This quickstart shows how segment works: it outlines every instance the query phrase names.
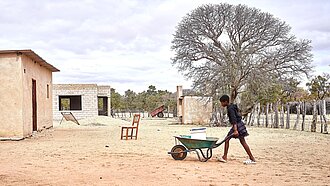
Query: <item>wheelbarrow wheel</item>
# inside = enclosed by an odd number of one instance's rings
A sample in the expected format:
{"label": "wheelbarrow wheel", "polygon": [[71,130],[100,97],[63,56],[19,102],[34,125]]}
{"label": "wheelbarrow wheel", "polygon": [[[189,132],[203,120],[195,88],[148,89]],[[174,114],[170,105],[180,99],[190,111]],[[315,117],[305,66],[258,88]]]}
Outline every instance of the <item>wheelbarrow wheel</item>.
{"label": "wheelbarrow wheel", "polygon": [[178,160],[183,160],[185,159],[187,155],[186,148],[182,145],[176,145],[172,148],[171,152],[173,153],[171,155],[173,159]]}
{"label": "wheelbarrow wheel", "polygon": [[163,112],[160,112],[156,115],[160,118],[163,118],[164,116]]}

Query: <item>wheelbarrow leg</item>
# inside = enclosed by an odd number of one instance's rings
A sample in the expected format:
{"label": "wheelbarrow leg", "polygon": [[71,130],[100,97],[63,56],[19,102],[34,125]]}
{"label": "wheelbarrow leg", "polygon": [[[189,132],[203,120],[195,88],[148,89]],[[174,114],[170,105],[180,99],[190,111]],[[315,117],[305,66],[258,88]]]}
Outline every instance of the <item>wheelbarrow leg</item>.
{"label": "wheelbarrow leg", "polygon": [[208,161],[212,156],[212,148],[208,148],[206,152],[206,157],[205,155],[202,150],[203,149],[197,149],[195,150],[198,157],[199,161],[204,162]]}

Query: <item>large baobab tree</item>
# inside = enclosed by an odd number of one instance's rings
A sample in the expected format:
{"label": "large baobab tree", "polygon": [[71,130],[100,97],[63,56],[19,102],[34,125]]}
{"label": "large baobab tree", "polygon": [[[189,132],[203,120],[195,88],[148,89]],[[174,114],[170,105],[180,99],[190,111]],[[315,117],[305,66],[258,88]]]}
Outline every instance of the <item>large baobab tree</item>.
{"label": "large baobab tree", "polygon": [[172,63],[188,78],[192,79],[194,88],[210,95],[215,95],[220,92],[225,92],[230,94],[232,102],[234,101],[239,93],[248,87],[255,87],[255,91],[262,89],[269,85],[273,86],[293,77],[298,77],[305,74],[308,75],[311,69],[311,48],[309,40],[298,40],[295,36],[290,34],[290,27],[284,22],[268,13],[261,12],[258,8],[250,8],[244,5],[214,4],[209,4],[198,7],[184,17],[177,27],[172,44],[175,55],[172,59]]}

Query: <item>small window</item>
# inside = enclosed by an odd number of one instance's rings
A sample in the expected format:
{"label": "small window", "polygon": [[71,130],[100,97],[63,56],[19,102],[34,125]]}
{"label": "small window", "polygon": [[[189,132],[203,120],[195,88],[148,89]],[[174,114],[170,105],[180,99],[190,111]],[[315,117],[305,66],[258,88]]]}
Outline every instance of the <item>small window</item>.
{"label": "small window", "polygon": [[78,96],[59,96],[59,109],[60,111],[67,110],[82,110],[81,97],[80,95]]}
{"label": "small window", "polygon": [[47,84],[47,98],[49,98],[49,84]]}

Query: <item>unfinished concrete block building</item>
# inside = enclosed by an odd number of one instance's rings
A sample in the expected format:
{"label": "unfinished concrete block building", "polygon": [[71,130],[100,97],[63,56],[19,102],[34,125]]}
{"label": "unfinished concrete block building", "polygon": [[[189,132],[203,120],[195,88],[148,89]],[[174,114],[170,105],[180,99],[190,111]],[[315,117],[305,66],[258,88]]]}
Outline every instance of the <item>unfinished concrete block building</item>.
{"label": "unfinished concrete block building", "polygon": [[31,50],[2,50],[0,53],[0,120],[0,139],[21,139],[30,136],[33,131],[38,131],[45,128],[49,128],[53,126],[52,97],[52,72],[58,72],[59,70],[48,63],[33,51]]}
{"label": "unfinished concrete block building", "polygon": [[99,86],[96,84],[54,84],[53,89],[53,114],[55,120],[60,120],[62,117],[61,112],[70,112],[78,119],[82,119],[90,117],[94,117],[99,115],[110,116],[111,114],[111,93],[110,86]]}
{"label": "unfinished concrete block building", "polygon": [[180,119],[181,124],[209,124],[212,113],[212,98],[210,97],[205,97],[190,95],[184,95],[183,92],[182,86],[177,86],[177,115]]}

